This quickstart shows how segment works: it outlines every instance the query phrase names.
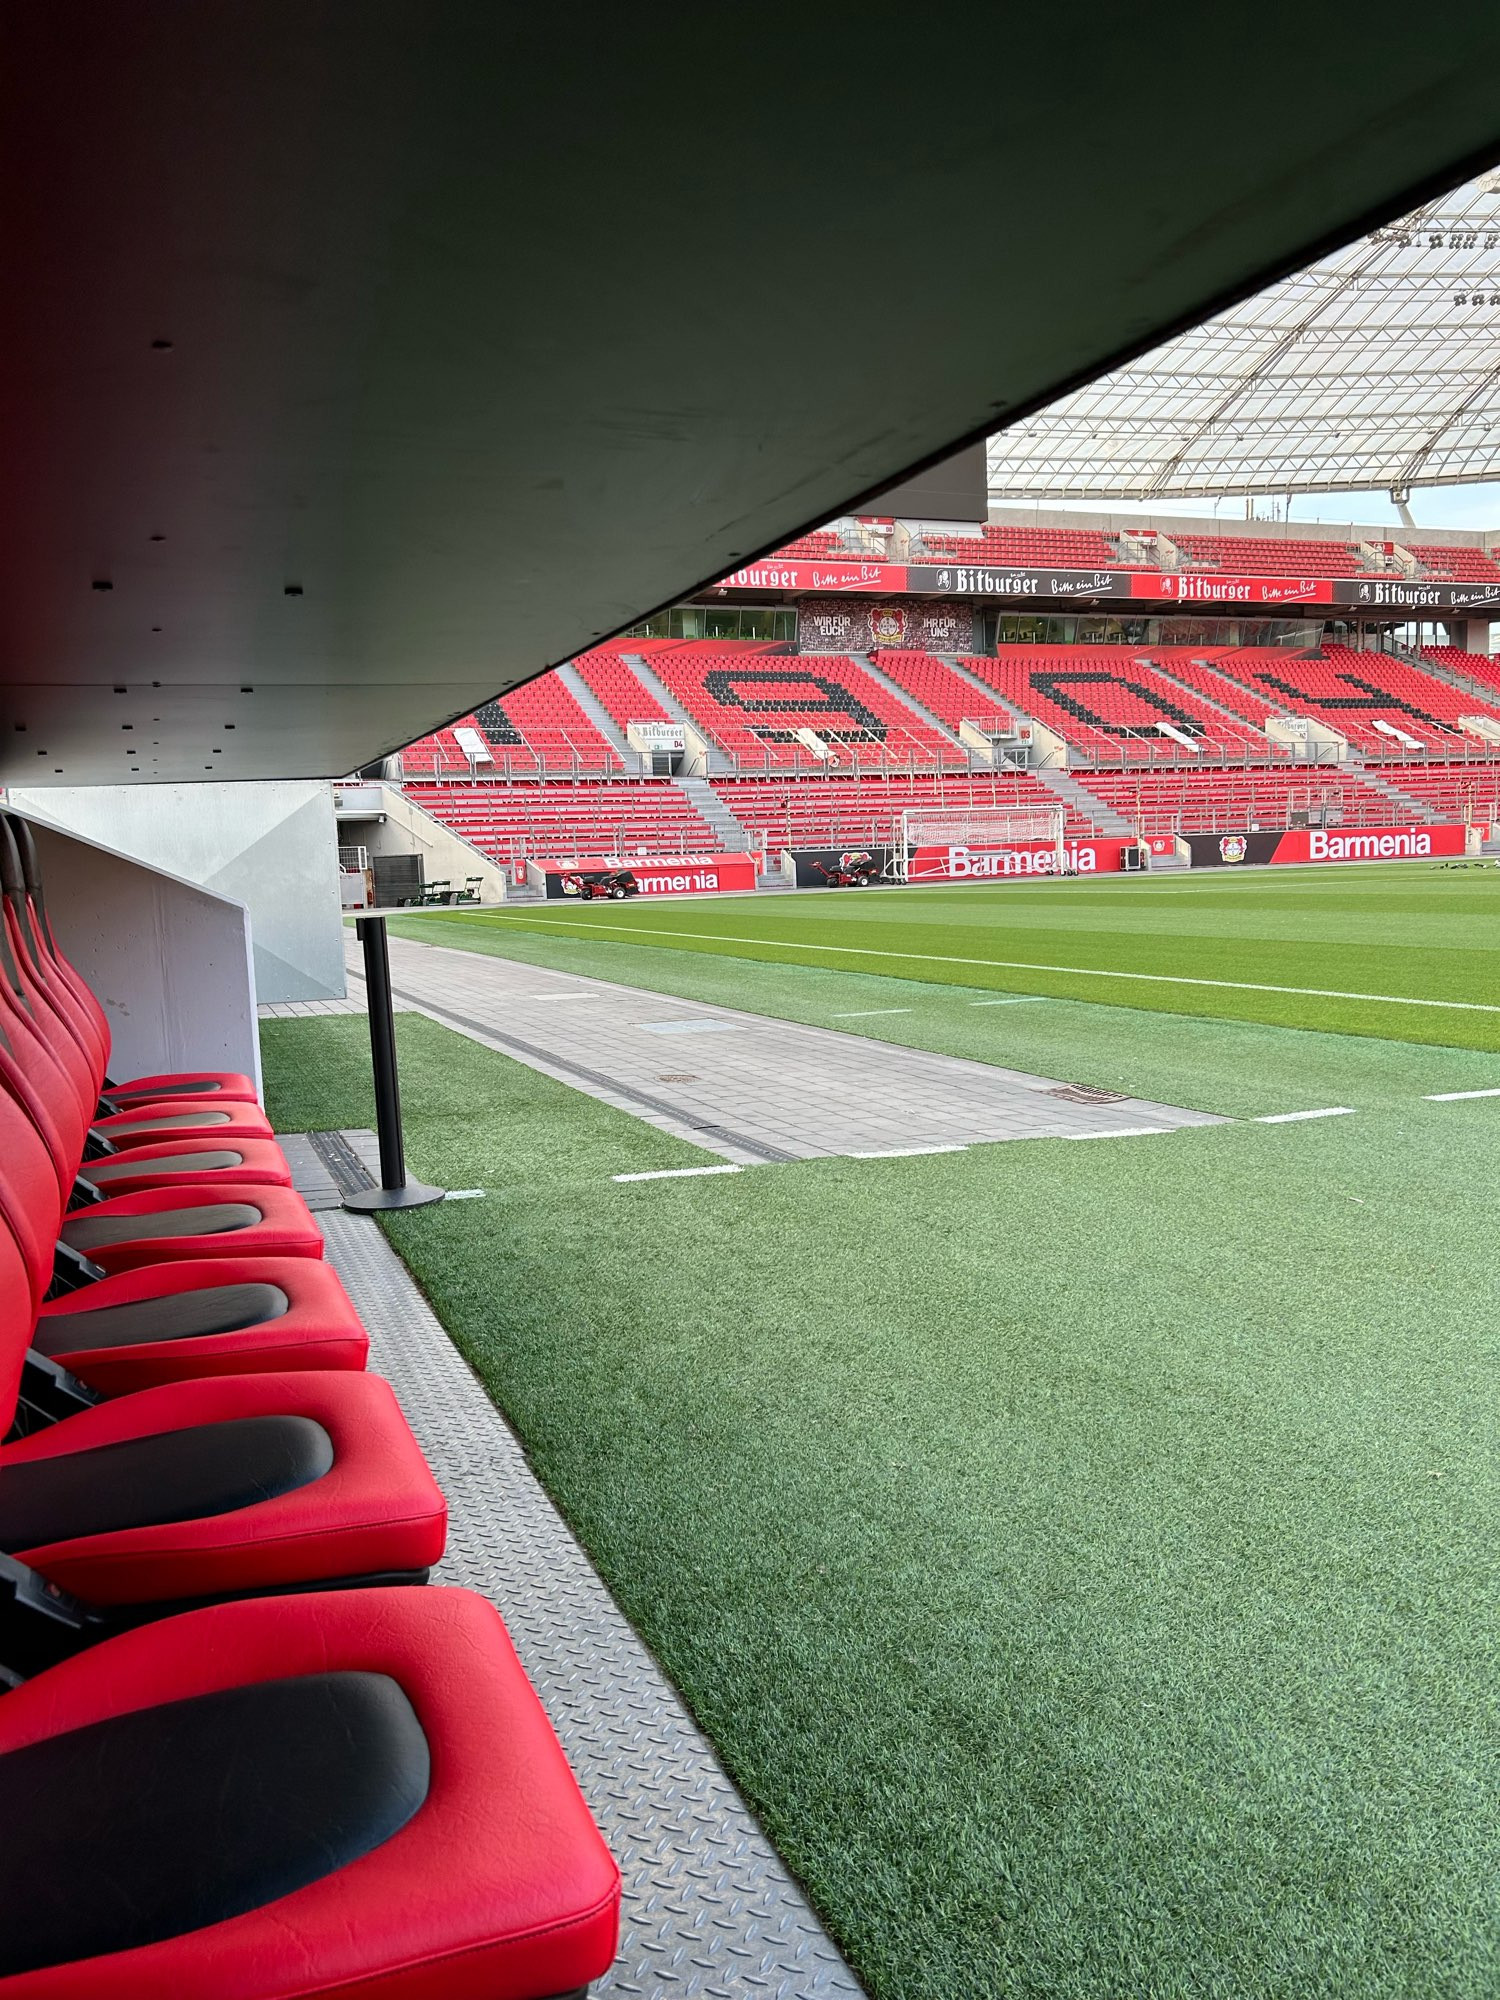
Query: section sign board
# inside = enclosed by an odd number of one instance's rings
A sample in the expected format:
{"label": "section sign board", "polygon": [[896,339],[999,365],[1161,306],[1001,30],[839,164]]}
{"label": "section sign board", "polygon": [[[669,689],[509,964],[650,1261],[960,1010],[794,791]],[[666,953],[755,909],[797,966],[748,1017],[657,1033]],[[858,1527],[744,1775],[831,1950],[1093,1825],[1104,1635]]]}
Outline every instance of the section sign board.
{"label": "section sign board", "polygon": [[1225,866],[1360,862],[1459,856],[1466,851],[1466,828],[1461,825],[1299,828],[1224,834],[1189,834],[1185,836],[1193,868]]}
{"label": "section sign board", "polygon": [[[953,844],[915,848],[909,856],[907,872],[908,881],[991,881],[1054,874],[1059,871],[1056,844],[1041,840],[1007,844],[1003,849]],[[1123,853],[1139,844],[1133,839],[1065,840],[1062,858],[1062,872],[1084,875],[1124,870]]]}

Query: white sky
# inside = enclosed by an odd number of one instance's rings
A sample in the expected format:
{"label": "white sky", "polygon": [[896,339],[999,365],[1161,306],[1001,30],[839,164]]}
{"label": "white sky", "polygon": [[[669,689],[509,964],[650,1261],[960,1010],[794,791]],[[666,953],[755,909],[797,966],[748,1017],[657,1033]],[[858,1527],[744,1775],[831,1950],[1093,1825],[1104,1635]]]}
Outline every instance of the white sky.
{"label": "white sky", "polygon": [[[1408,505],[1418,527],[1475,530],[1500,529],[1500,483],[1416,488]],[[1290,519],[1302,522],[1356,523],[1402,527],[1395,506],[1383,490],[1359,493],[1293,494]],[[1245,521],[1245,497],[1238,495],[1222,499],[1165,497],[1155,510],[1163,515],[1213,517],[1227,524]],[[1137,509],[1144,520],[1151,510],[1139,502],[1049,499],[1037,501],[1041,508],[1093,512]],[[1255,519],[1285,518],[1285,497],[1255,499]],[[1010,509],[1027,504],[1023,501],[997,498],[994,504]]]}

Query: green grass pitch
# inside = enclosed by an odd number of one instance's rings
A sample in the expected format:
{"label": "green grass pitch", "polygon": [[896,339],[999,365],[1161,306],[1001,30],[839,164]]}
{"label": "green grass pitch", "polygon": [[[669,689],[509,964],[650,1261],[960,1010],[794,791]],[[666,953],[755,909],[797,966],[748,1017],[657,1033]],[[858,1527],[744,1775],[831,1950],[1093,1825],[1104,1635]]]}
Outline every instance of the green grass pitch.
{"label": "green grass pitch", "polygon": [[[410,935],[1222,1111],[1235,1123],[1113,1145],[1021,1142],[931,1158],[806,1162],[722,1178],[615,1184],[613,1173],[701,1161],[696,1149],[414,1016],[399,1019],[409,1156],[419,1176],[488,1190],[487,1199],[390,1219],[388,1230],[631,1617],[652,1645],[877,2000],[1490,2000],[1500,1989],[1494,1805],[1500,1503],[1495,1404],[1500,1097],[1433,1103],[1436,1094],[1500,1088],[1491,1014],[1500,874],[1414,867],[1105,884],[1071,883],[424,916],[399,923]],[[363,1022],[298,1020],[264,1026],[269,1106],[282,1129],[371,1122]],[[1077,979],[1081,968],[1225,979],[1205,988]],[[1357,1115],[1304,1124],[1255,1124],[1262,1114],[1339,1103]],[[1365,1002],[1255,991],[1268,984],[1378,994]],[[1000,958],[1071,968],[1023,974]]]}
{"label": "green grass pitch", "polygon": [[483,915],[459,911],[397,922],[419,924],[408,934],[482,947],[490,927],[823,969],[887,975],[1172,1013],[1484,1049],[1500,1049],[1500,869],[1400,865],[1148,877],[693,900],[655,900],[580,906],[566,902]]}

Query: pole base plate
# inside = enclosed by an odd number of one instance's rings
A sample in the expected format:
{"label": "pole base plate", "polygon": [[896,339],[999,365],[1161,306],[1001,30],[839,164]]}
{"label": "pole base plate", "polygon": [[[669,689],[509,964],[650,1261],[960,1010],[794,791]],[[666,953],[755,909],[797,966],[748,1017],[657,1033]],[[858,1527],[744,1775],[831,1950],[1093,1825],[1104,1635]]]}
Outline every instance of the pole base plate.
{"label": "pole base plate", "polygon": [[443,1201],[447,1190],[409,1181],[403,1187],[394,1189],[376,1188],[348,1193],[343,1196],[343,1208],[359,1212],[379,1212],[419,1207]]}

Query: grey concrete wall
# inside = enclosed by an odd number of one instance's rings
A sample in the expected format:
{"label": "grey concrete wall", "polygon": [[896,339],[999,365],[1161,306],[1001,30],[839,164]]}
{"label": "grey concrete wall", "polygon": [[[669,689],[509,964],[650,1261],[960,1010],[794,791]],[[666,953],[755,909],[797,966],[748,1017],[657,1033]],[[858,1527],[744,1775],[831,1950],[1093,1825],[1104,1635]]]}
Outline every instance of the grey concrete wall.
{"label": "grey concrete wall", "polygon": [[[26,811],[34,831],[52,925],[61,949],[86,979],[105,1010],[112,1034],[111,1074],[118,1078],[194,1069],[229,1070],[250,1075],[260,1085],[255,979],[252,969],[249,919],[244,905],[75,836]],[[13,793],[7,804],[22,810]]]}
{"label": "grey concrete wall", "polygon": [[330,784],[318,780],[273,780],[259,783],[15,789],[9,794],[16,808],[71,830],[100,845],[243,904],[249,911],[258,997],[264,1003],[341,997],[345,990],[335,828]]}
{"label": "grey concrete wall", "polygon": [[[382,783],[335,787],[334,798],[342,804],[337,838],[345,844],[363,844],[372,855],[420,853],[425,880],[448,879],[460,890],[469,876],[481,877],[479,895],[484,905],[502,902],[507,891],[504,870],[481,851],[394,788]],[[369,802],[369,817],[355,815],[349,808]]]}

